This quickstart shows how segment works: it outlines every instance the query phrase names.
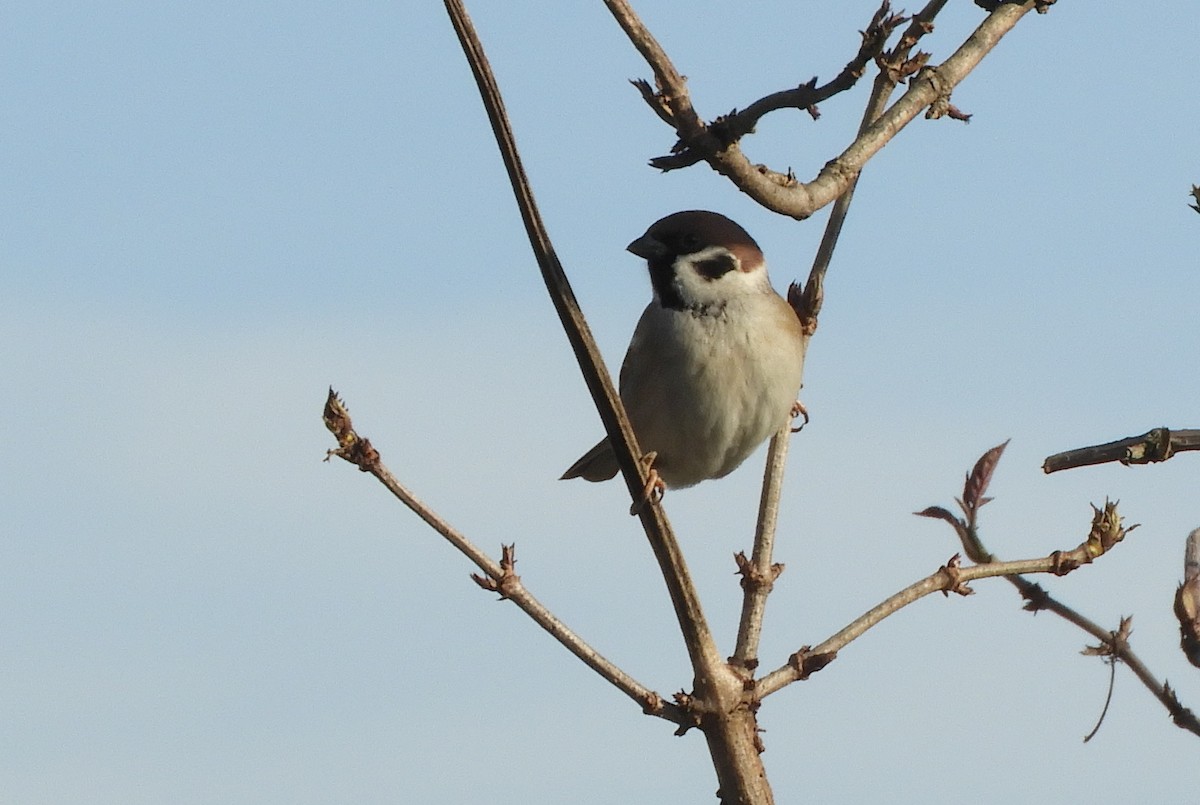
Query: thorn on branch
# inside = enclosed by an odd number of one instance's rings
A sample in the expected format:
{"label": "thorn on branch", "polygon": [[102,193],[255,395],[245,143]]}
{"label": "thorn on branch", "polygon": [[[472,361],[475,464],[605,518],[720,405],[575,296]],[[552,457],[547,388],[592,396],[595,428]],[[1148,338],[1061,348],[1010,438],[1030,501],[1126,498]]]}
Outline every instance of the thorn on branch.
{"label": "thorn on branch", "polygon": [[1200,186],[1193,185],[1191,191],[1191,195],[1196,202],[1188,205],[1193,209],[1200,213]]}
{"label": "thorn on branch", "polygon": [[690,729],[701,726],[701,719],[696,698],[681,690],[673,695],[674,700],[681,710],[684,718],[674,733],[675,736],[684,736]]}
{"label": "thorn on branch", "polygon": [[1021,595],[1027,601],[1023,606],[1024,610],[1035,614],[1040,611],[1047,608],[1050,598],[1048,594],[1041,585],[1027,581],[1027,585],[1021,588]]}
{"label": "thorn on branch", "polygon": [[[817,76],[813,76],[807,83],[799,85],[796,89],[807,91],[815,95],[817,86]],[[804,108],[814,122],[819,120],[821,115],[818,107],[816,103],[811,103]]]}
{"label": "thorn on branch", "polygon": [[738,551],[734,556],[737,567],[736,574],[741,576],[740,583],[741,588],[745,591],[752,589],[765,590],[769,592],[773,585],[785,568],[784,563],[773,563],[767,572],[763,572],[747,557],[743,551]]}
{"label": "thorn on branch", "polygon": [[323,413],[323,420],[326,427],[334,435],[339,447],[327,451],[324,461],[328,461],[332,456],[337,456],[355,465],[363,472],[369,472],[378,468],[380,456],[367,439],[361,437],[354,431],[348,409],[337,393],[330,387]]}
{"label": "thorn on branch", "polygon": [[1132,615],[1120,618],[1118,630],[1110,632],[1109,639],[1097,645],[1085,647],[1081,652],[1084,656],[1098,656],[1106,658],[1110,661],[1114,662],[1120,659],[1120,655],[1129,650],[1128,641],[1132,633]]}
{"label": "thorn on branch", "polygon": [[974,594],[974,590],[966,583],[961,580],[961,555],[956,552],[939,571],[945,577],[945,582],[941,591],[944,597],[948,597],[949,593],[953,592],[961,596],[968,596]]}
{"label": "thorn on branch", "polygon": [[1174,690],[1168,683],[1164,682],[1162,688],[1163,697],[1166,701],[1166,706],[1174,724],[1178,727],[1195,731],[1197,727],[1197,718],[1191,709],[1183,706]]}
{"label": "thorn on branch", "polygon": [[831,652],[812,653],[811,646],[801,646],[798,651],[789,656],[788,663],[795,671],[800,682],[806,680],[813,674],[821,670],[832,662],[837,656],[837,651]]}
{"label": "thorn on branch", "polygon": [[866,30],[859,31],[862,38],[862,47],[860,52],[868,52],[879,54],[895,29],[910,19],[901,13],[892,14],[889,0],[884,0],[873,16]]}
{"label": "thorn on branch", "polygon": [[520,585],[520,578],[515,572],[515,543],[507,545],[502,544],[502,552],[500,564],[501,571],[499,576],[495,578],[472,573],[471,577],[482,589],[498,593],[501,600],[506,600],[513,594]]}
{"label": "thorn on branch", "polygon": [[629,82],[638,90],[643,99],[659,118],[669,125],[674,126],[674,117],[670,110],[669,106],[660,91],[656,91],[648,82],[642,79],[633,79]]}
{"label": "thorn on branch", "polygon": [[899,54],[905,52],[899,47],[893,51],[886,54],[882,54],[876,58],[877,65],[887,76],[890,81],[895,84],[903,84],[910,77],[917,73],[926,66],[931,57],[931,53],[919,51],[911,58],[902,58]]}

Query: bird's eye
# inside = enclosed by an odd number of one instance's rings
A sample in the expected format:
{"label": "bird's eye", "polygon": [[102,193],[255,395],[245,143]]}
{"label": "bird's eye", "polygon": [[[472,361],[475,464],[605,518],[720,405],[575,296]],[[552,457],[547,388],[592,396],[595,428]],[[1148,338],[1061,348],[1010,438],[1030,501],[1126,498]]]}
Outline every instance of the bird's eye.
{"label": "bird's eye", "polygon": [[681,238],[681,244],[683,253],[691,253],[698,250],[701,244],[699,239],[694,233],[686,233]]}

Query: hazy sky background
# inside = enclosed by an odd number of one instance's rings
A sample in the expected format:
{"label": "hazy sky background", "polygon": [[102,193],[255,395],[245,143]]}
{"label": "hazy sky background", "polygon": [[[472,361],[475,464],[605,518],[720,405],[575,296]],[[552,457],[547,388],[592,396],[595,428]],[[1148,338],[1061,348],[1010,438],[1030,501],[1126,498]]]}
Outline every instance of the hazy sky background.
{"label": "hazy sky background", "polygon": [[[691,682],[662,581],[620,486],[554,480],[602,431],[539,280],[476,91],[440,3],[14,4],[0,27],[0,371],[7,405],[1,418],[0,801],[10,803],[710,802],[716,786],[702,738],[645,716],[510,607],[469,582],[470,566],[366,475],[320,458],[332,442],[319,421],[326,388],[334,384],[395,473],[488,551],[515,540],[525,583],[599,650],[666,696]],[[910,512],[952,500],[979,453],[1011,436],[984,514],[984,536],[995,553],[1018,559],[1076,546],[1106,494],[1141,528],[1109,558],[1045,586],[1104,625],[1134,614],[1134,648],[1197,709],[1200,673],[1183,660],[1171,611],[1186,532],[1200,524],[1200,459],[1190,453],[1158,466],[1040,473],[1045,455],[1158,427],[1200,427],[1197,246],[1200,224],[1186,193],[1200,178],[1195,3],[1172,0],[1143,8],[1062,0],[1046,15],[1029,15],[952,97],[972,123],[917,120],[866,169],[835,260],[804,383],[813,422],[793,443],[777,558],[788,565],[769,604],[762,664],[771,669],[945,561],[958,547],[949,528]],[[1008,584],[991,580],[969,599],[926,598],[852,645],[825,671],[768,699],[761,712],[768,768],[779,802],[1165,802],[1194,798],[1199,746],[1122,667],[1105,727],[1083,746],[1103,705],[1109,668],[1078,653],[1090,638],[1049,615],[1029,616]],[[704,166],[663,176],[645,166],[673,141],[626,80],[651,75],[600,3],[471,3],[553,238],[613,368],[650,291],[643,267],[622,248],[656,218],[681,208],[713,208],[739,220],[764,246],[777,287],[806,274],[826,213],[800,224],[763,211]],[[689,80],[698,109],[709,119],[772,91],[835,74],[852,55],[875,4],[855,2],[635,3]],[[749,547],[762,454],[728,479],[669,494],[667,504],[723,648],[731,651],[739,600],[731,553]],[[823,105],[821,120],[777,112],[744,144],[752,158],[809,179],[851,140],[870,80]],[[971,2],[955,0],[922,46],[943,61],[984,15]]]}

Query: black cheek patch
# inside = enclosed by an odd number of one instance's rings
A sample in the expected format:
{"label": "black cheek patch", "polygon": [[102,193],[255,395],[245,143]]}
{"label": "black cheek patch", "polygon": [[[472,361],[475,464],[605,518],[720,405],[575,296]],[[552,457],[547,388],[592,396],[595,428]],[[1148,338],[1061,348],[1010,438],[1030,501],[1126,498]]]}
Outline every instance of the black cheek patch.
{"label": "black cheek patch", "polygon": [[722,254],[712,258],[694,263],[697,274],[710,281],[718,279],[738,267],[736,258],[731,254]]}

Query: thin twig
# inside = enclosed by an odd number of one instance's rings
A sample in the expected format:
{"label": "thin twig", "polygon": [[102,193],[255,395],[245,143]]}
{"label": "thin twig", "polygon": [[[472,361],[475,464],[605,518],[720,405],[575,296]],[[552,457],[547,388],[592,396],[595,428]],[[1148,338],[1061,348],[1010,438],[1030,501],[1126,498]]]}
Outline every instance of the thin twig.
{"label": "thin twig", "polygon": [[734,653],[729,661],[752,674],[758,663],[757,653],[760,640],[766,601],[774,582],[785,567],[772,562],[774,540],[781,497],[782,484],[791,434],[790,420],[771,440],[769,445],[752,552],[749,561],[740,551],[736,557],[744,591],[742,608]]}
{"label": "thin twig", "polygon": [[[806,111],[814,120],[820,117],[818,104],[852,88],[862,76],[868,64],[879,56],[890,34],[906,18],[889,14],[890,4],[885,0],[862,33],[859,50],[834,79],[818,87],[816,77],[803,84],[770,94],[753,102],[741,110],[735,110],[714,120],[709,129],[725,145],[736,143],[752,132],[760,119],[771,112],[783,109],[798,109]],[[651,166],[666,171],[687,167],[704,160],[704,154],[680,139],[670,155],[655,158],[650,161]],[[669,125],[674,125],[671,114],[647,82],[641,80],[633,82],[652,109]]]}
{"label": "thin twig", "polygon": [[761,678],[755,688],[756,698],[761,699],[792,683],[806,678],[813,669],[807,663],[808,658],[820,658],[820,668],[832,660],[840,650],[896,612],[934,592],[970,594],[969,582],[985,578],[1039,572],[1060,573],[1064,571],[1057,556],[1053,554],[1042,558],[1005,562],[995,562],[958,568],[955,559],[933,573],[890,596],[818,645],[803,648],[790,658],[788,663]]}
{"label": "thin twig", "polygon": [[324,421],[339,443],[339,448],[329,451],[329,456],[337,455],[374,476],[399,500],[472,562],[494,583],[494,587],[505,599],[510,600],[578,658],[641,706],[644,711],[681,725],[691,720],[677,705],[666,701],[658,694],[640,683],[597,651],[550,612],[548,608],[535,598],[511,570],[512,548],[505,549],[507,564],[495,561],[396,479],[368,440],[358,435],[354,429],[347,408],[331,388],[325,406]]}
{"label": "thin twig", "polygon": [[[480,42],[461,0],[445,0],[445,5],[477,83],[533,249],[546,286],[614,450],[632,500],[640,500],[646,485],[645,466],[640,462],[636,439],[596,344],[553,247],[533,197],[504,108],[502,98]],[[697,665],[715,665],[721,661],[681,552],[661,505],[640,506],[640,519],[661,568],[692,662]]]}
{"label": "thin twig", "polygon": [[[1038,584],[1018,575],[1006,576],[1026,601],[1025,609],[1031,612],[1050,611],[1109,646],[1111,655],[1126,664],[1167,710],[1175,724],[1200,736],[1200,723],[1190,709],[1183,706],[1168,684],[1159,682],[1153,674],[1132,649],[1127,639],[1116,640],[1114,631],[1105,628],[1053,597]],[[989,499],[980,498],[969,505],[967,515],[969,522],[958,520],[943,510],[937,516],[953,525],[966,553],[973,561],[988,563],[998,561],[983,543],[975,517],[979,507]],[[1093,527],[1088,539],[1104,528],[1104,513],[1110,511],[1107,503],[1103,510],[1094,507]],[[972,474],[968,475],[964,490],[964,501],[971,497],[967,490],[974,486],[975,476],[985,458],[1003,448],[998,447],[986,454]],[[986,477],[977,495],[982,495],[986,488]],[[981,468],[989,476],[994,466]],[[1115,523],[1119,532],[1120,523],[1118,518]],[[935,507],[927,510],[924,514],[934,511]],[[1113,525],[1113,520],[1109,519],[1108,525]]]}
{"label": "thin twig", "polygon": [[1179,452],[1200,450],[1200,430],[1173,430],[1160,426],[1140,435],[1102,444],[1069,450],[1049,456],[1044,460],[1043,471],[1048,474],[1057,471],[1105,463],[1118,462],[1128,465],[1153,463],[1167,460]]}
{"label": "thin twig", "polygon": [[1168,683],[1159,681],[1126,641],[1113,642],[1113,630],[1107,629],[1050,595],[1040,585],[1018,575],[1007,578],[1026,600],[1025,610],[1033,612],[1047,611],[1055,614],[1111,647],[1112,656],[1124,663],[1167,710],[1174,723],[1181,728],[1200,736],[1200,721],[1192,711],[1182,705]]}
{"label": "thin twig", "polygon": [[[758,666],[758,653],[767,596],[784,565],[773,563],[773,548],[783,476],[790,433],[789,428],[773,437],[768,453],[753,549],[749,562],[739,553],[739,571],[743,577],[744,596],[735,651],[730,661],[751,672]],[[824,299],[823,286],[859,177],[855,176],[847,189],[834,204],[808,278],[802,290],[798,288],[788,295],[796,300],[797,314],[805,324],[804,349],[806,354]],[[913,19],[898,45],[888,55],[888,63],[903,63],[918,40],[932,29],[933,20],[948,0],[932,0]],[[882,69],[876,78],[860,124],[860,135],[879,117],[896,85],[897,70]],[[879,53],[887,39],[864,33],[864,47],[839,78],[864,66],[858,60],[867,52]],[[881,24],[888,12],[888,3],[884,2],[868,30],[890,28]],[[868,40],[879,40],[868,47]]]}
{"label": "thin twig", "polygon": [[948,95],[1037,2],[1003,3],[993,10],[954,54],[937,67],[925,67],[910,79],[907,92],[839,156],[825,164],[813,181],[801,183],[788,174],[766,169],[749,161],[737,143],[726,143],[704,123],[694,108],[683,77],[625,0],[605,0],[606,6],[654,72],[658,94],[682,144],[703,154],[710,166],[768,209],[802,220],[841,196],[865,164],[907,124],[932,104],[949,113]]}
{"label": "thin twig", "polygon": [[[744,683],[720,655],[703,614],[700,601],[674,535],[660,504],[636,507],[668,589],[694,673],[695,692],[678,698],[705,736],[724,802],[770,802],[772,797],[760,756],[760,746],[754,712],[741,706]],[[519,157],[498,89],[481,46],[460,0],[444,0],[477,83],[495,135],[541,272],[607,433],[632,499],[641,500],[646,484],[645,469],[629,422],[540,218]]]}
{"label": "thin twig", "polygon": [[1112,657],[1108,657],[1107,662],[1110,667],[1110,673],[1108,689],[1105,700],[1100,714],[1094,727],[1083,739],[1083,743],[1088,743],[1097,734],[1103,723],[1111,704],[1113,694],[1115,689],[1116,669],[1116,660]]}

